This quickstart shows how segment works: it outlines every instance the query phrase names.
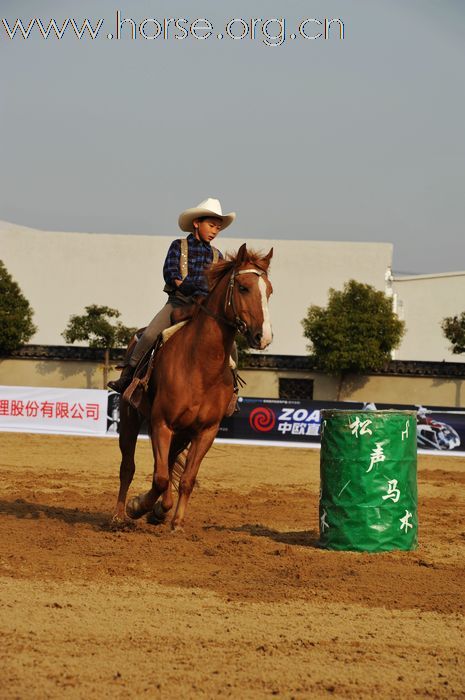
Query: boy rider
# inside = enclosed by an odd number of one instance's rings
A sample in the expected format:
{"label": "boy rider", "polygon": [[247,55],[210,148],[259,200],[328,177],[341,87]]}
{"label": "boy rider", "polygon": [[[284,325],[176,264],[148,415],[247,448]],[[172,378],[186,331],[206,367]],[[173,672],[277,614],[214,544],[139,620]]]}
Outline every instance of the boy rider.
{"label": "boy rider", "polygon": [[220,251],[213,247],[211,243],[219,233],[232,223],[236,217],[236,213],[223,214],[219,199],[208,198],[193,208],[187,209],[180,214],[178,223],[181,230],[189,233],[186,240],[176,239],[171,243],[164,263],[163,272],[165,283],[164,291],[168,294],[168,301],[151,321],[135,346],[128,363],[124,368],[119,379],[108,383],[109,387],[115,391],[122,394],[131,382],[136,366],[153,345],[160,333],[171,325],[171,313],[174,308],[191,303],[198,296],[207,296],[208,286],[204,274],[205,268],[223,257]]}

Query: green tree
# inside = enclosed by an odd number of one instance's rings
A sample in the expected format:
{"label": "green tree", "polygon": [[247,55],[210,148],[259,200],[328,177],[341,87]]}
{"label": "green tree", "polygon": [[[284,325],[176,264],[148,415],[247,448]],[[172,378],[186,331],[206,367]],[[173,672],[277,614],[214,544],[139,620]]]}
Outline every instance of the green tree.
{"label": "green tree", "polygon": [[0,354],[7,354],[28,342],[37,329],[32,321],[33,311],[28,301],[23,295],[19,286],[8,272],[4,264],[0,259]]}
{"label": "green tree", "polygon": [[330,288],[328,304],[325,308],[313,305],[309,307],[307,315],[303,320],[304,336],[310,340],[309,348],[315,367],[331,374],[340,374],[338,395],[339,400],[344,379],[348,373],[360,374],[381,369],[391,359],[391,351],[399,345],[405,329],[405,323],[398,319],[392,308],[392,300],[382,292],[369,285],[350,280],[344,286],[342,292]]}
{"label": "green tree", "polygon": [[118,310],[105,306],[94,305],[85,306],[86,315],[72,315],[67,326],[62,335],[67,343],[82,342],[87,342],[90,348],[99,348],[104,350],[103,387],[105,388],[107,384],[110,365],[110,351],[114,348],[125,347],[137,329],[125,326],[118,320],[115,324],[111,319],[118,319],[121,315]]}
{"label": "green tree", "polygon": [[451,349],[453,354],[460,354],[465,352],[465,312],[461,312],[460,316],[445,317],[441,323],[441,327],[444,335],[451,344]]}

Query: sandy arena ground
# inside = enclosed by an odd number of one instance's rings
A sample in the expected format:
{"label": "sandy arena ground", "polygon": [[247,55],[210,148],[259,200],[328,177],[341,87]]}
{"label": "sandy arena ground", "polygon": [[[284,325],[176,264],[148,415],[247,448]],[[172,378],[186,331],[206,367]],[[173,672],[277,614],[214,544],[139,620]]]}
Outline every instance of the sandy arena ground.
{"label": "sandy arena ground", "polygon": [[[167,525],[156,528],[140,520],[133,532],[113,532],[107,527],[118,484],[118,451],[117,440],[11,434],[0,434],[0,566],[1,698],[190,698],[205,697],[358,698],[465,697],[465,502],[465,458],[423,457],[419,461],[420,546],[417,551],[374,555],[323,551],[317,548],[318,451],[260,447],[214,446],[200,469],[200,485],[192,496],[184,533],[171,534]],[[130,494],[145,490],[151,477],[151,458],[148,440],[138,446],[138,471]]]}

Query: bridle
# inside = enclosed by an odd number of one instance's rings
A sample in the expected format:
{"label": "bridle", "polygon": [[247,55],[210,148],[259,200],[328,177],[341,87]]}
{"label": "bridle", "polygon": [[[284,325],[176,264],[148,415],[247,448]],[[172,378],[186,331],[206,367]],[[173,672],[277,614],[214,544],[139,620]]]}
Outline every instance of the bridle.
{"label": "bridle", "polygon": [[234,286],[236,279],[239,275],[251,273],[255,274],[259,277],[265,274],[265,270],[258,270],[254,268],[242,270],[237,271],[233,270],[229,281],[225,301],[225,314],[230,306],[231,307],[234,315],[234,321],[233,323],[239,333],[244,334],[247,332],[247,325],[239,316],[236,309],[234,301]]}
{"label": "bridle", "polygon": [[263,270],[258,270],[254,268],[251,268],[237,271],[233,269],[229,280],[225,299],[224,310],[225,315],[230,307],[233,311],[234,317],[233,321],[224,316],[217,314],[206,307],[205,304],[200,304],[200,308],[206,313],[217,320],[230,326],[243,335],[248,331],[247,325],[239,316],[234,301],[234,287],[237,277],[240,275],[252,273],[257,275],[259,277],[266,276],[266,272]]}

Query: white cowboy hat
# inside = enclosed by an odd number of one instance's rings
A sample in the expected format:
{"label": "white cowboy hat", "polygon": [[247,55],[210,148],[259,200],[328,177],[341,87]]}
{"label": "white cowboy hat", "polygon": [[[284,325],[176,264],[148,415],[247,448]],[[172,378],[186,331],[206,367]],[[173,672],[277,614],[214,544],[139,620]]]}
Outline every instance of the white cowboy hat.
{"label": "white cowboy hat", "polygon": [[185,210],[179,215],[178,224],[182,231],[189,232],[194,232],[193,222],[196,218],[205,217],[214,217],[221,218],[223,222],[222,229],[226,228],[228,226],[235,220],[236,216],[235,212],[223,215],[221,205],[218,199],[208,198],[207,199],[198,204],[196,207]]}

